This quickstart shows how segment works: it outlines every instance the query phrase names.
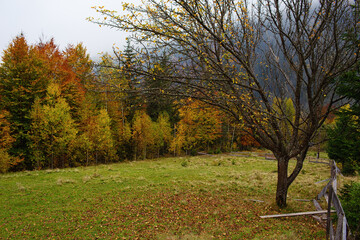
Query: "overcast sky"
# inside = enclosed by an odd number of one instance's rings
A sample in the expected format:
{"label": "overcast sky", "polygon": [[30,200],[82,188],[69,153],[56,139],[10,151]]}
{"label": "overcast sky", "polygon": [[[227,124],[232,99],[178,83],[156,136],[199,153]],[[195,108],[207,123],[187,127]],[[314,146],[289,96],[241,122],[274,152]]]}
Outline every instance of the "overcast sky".
{"label": "overcast sky", "polygon": [[95,17],[99,16],[94,9],[90,8],[93,6],[104,6],[109,9],[121,12],[121,2],[131,2],[136,4],[140,4],[140,0],[0,0],[0,55],[2,56],[3,50],[7,48],[12,39],[23,32],[30,45],[39,42],[40,38],[47,40],[53,37],[62,50],[69,44],[76,44],[82,42],[94,60],[98,57],[100,52],[110,52],[114,43],[121,48],[125,43],[126,33],[117,30],[99,26],[86,20],[87,17]]}

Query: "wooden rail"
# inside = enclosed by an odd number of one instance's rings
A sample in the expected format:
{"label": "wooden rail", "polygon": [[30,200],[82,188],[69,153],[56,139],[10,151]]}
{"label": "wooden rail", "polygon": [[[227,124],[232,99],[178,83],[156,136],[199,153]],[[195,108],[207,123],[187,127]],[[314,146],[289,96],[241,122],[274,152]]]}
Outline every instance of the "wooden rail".
{"label": "wooden rail", "polygon": [[[310,162],[327,164],[330,165],[331,177],[325,180],[317,182],[318,183],[329,181],[326,185],[317,196],[313,201],[317,211],[313,212],[305,212],[297,213],[283,214],[260,216],[262,218],[286,217],[304,215],[314,215],[318,214],[327,215],[326,234],[326,238],[332,240],[346,240],[350,233],[349,226],[346,219],[345,213],[342,207],[339,199],[337,195],[337,175],[341,174],[340,170],[336,165],[335,161],[326,159],[318,159],[313,160],[309,159]],[[320,205],[316,200],[318,200],[324,196],[328,204],[327,210],[323,210]],[[335,230],[333,224],[331,217],[331,213],[336,213],[338,218]],[[270,154],[265,154],[265,159],[272,160],[276,157]],[[336,210],[331,210],[333,206]],[[321,217],[315,217],[321,220]]]}
{"label": "wooden rail", "polygon": [[[304,212],[292,213],[284,214],[280,214],[270,215],[260,216],[260,218],[269,218],[286,217],[301,216],[308,215],[312,215],[323,214],[327,213],[327,210],[324,210],[320,211]],[[331,211],[334,212],[336,211]]]}
{"label": "wooden rail", "polygon": [[266,153],[265,155],[265,159],[268,160],[276,160],[276,157],[272,154],[270,154]]}
{"label": "wooden rail", "polygon": [[323,164],[330,165],[331,160],[323,158],[309,157],[308,158],[309,162],[314,163],[318,163]]}
{"label": "wooden rail", "polygon": [[[346,218],[345,213],[342,207],[339,199],[337,195],[337,175],[340,174],[340,170],[336,165],[335,161],[331,160],[330,163],[331,172],[331,176],[330,180],[317,196],[317,199],[324,197],[328,203],[327,216],[326,233],[327,239],[333,240],[346,240],[349,233],[349,227]],[[336,230],[334,229],[333,224],[331,217],[331,209],[332,205],[334,207],[338,218],[336,228]]]}

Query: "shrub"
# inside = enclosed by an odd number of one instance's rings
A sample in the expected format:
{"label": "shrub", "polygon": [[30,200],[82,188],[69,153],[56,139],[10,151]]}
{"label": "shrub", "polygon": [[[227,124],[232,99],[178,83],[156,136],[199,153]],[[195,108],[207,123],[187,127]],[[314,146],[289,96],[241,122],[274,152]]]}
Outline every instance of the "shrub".
{"label": "shrub", "polygon": [[360,196],[360,183],[356,183],[352,182],[351,184],[345,184],[343,188],[340,191],[340,197],[341,203],[345,212],[346,217],[352,233],[354,235],[355,239],[360,239],[360,200],[359,202]]}

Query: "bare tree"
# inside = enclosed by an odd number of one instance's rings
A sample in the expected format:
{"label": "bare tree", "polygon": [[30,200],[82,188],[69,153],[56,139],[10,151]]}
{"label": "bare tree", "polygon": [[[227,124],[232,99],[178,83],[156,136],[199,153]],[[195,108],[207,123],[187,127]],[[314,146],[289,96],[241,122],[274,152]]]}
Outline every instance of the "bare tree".
{"label": "bare tree", "polygon": [[[244,0],[148,0],[138,7],[124,3],[124,7],[129,13],[119,17],[116,12],[100,8],[96,8],[105,18],[91,21],[111,27],[134,32],[134,37],[144,48],[139,56],[148,63],[165,49],[173,54],[171,59],[174,69],[171,76],[166,76],[176,87],[169,90],[171,94],[180,94],[195,97],[220,108],[229,113],[253,132],[255,138],[261,145],[274,153],[278,163],[278,177],[276,199],[278,206],[285,207],[288,189],[301,170],[311,141],[331,110],[341,99],[336,96],[334,79],[353,66],[357,59],[358,49],[349,48],[350,42],[343,37],[345,33],[356,30],[355,20],[349,1],[343,0],[326,1],[322,0],[315,2],[307,0],[265,0],[252,4]],[[296,167],[288,172],[289,159],[296,158]],[[143,74],[148,75],[157,71],[139,71]],[[289,112],[289,102],[293,110]],[[153,68],[159,67],[155,64]]]}

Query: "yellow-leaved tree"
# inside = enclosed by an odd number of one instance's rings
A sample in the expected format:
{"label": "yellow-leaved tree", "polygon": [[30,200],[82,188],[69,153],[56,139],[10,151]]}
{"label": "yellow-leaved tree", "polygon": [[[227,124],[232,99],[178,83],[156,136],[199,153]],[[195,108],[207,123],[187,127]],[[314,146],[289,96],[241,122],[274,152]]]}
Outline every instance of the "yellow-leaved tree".
{"label": "yellow-leaved tree", "polygon": [[96,161],[97,163],[99,157],[101,157],[102,161],[106,163],[109,162],[117,160],[115,145],[114,139],[111,130],[111,118],[110,118],[106,109],[101,109],[96,117],[96,125],[94,134],[95,134],[94,144],[94,148],[96,155]]}
{"label": "yellow-leaved tree", "polygon": [[115,161],[118,159],[116,154],[115,141],[111,128],[111,119],[106,109],[97,110],[94,105],[89,102],[84,102],[81,107],[80,113],[80,120],[78,125],[79,133],[76,141],[74,158],[75,162],[83,162],[87,165],[92,164],[98,164],[99,162],[106,163]]}
{"label": "yellow-leaved tree", "polygon": [[47,89],[46,98],[43,100],[37,99],[33,105],[30,114],[32,122],[32,127],[30,132],[31,146],[34,153],[33,155],[37,168],[47,167],[49,168],[69,166],[69,160],[71,156],[72,149],[77,133],[73,120],[70,113],[70,107],[64,98],[60,96],[61,93],[59,85],[55,84],[50,84]]}
{"label": "yellow-leaved tree", "polygon": [[153,134],[152,121],[150,117],[148,116],[144,110],[139,110],[135,112],[135,113],[132,126],[132,138],[134,146],[134,157],[136,161],[139,158],[145,159],[147,155],[148,148],[153,144]]}
{"label": "yellow-leaved tree", "polygon": [[221,137],[221,112],[213,107],[207,105],[197,100],[192,99],[188,99],[185,101],[183,101],[183,106],[179,110],[180,120],[176,127],[176,136],[173,140],[172,145],[172,151],[179,153],[179,150],[184,150],[187,152],[194,153],[199,150],[203,150],[207,151],[212,143],[217,139]]}

